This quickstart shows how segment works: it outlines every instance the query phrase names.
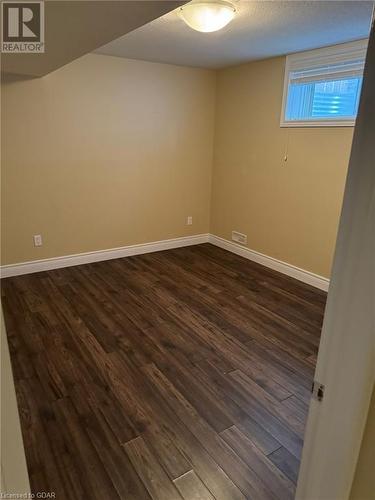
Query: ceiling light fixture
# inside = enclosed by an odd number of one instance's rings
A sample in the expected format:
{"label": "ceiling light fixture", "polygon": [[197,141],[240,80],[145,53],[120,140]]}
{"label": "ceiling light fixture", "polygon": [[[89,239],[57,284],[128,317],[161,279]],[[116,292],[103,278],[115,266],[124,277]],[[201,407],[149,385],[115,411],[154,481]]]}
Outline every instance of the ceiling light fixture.
{"label": "ceiling light fixture", "polygon": [[184,20],[186,24],[194,30],[207,33],[217,31],[226,26],[234,17],[236,13],[235,7],[229,2],[222,0],[215,0],[211,1],[193,1],[179,8],[179,16]]}

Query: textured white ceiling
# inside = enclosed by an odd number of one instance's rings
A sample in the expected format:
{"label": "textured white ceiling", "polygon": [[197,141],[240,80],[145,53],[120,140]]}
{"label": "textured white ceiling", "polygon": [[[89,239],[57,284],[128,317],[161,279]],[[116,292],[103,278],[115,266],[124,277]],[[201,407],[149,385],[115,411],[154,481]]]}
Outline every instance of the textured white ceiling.
{"label": "textured white ceiling", "polygon": [[305,1],[294,0],[284,1],[261,1],[233,0],[238,10],[234,20],[222,30],[214,33],[199,33],[189,28],[177,15],[177,11],[173,11],[126,35],[100,48],[95,52],[116,56],[181,65],[212,68],[220,68],[252,60],[270,57],[368,37],[369,32],[373,2],[360,0],[354,1],[321,0]]}

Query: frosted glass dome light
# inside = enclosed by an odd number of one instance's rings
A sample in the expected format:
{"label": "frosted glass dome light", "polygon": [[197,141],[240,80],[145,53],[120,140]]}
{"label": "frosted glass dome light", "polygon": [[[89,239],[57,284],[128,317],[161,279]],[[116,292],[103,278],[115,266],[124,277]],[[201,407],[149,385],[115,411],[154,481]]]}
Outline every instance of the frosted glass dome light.
{"label": "frosted glass dome light", "polygon": [[193,1],[179,8],[179,14],[188,26],[197,31],[204,32],[212,32],[220,30],[228,24],[234,17],[236,13],[235,7],[230,2],[219,0],[213,1]]}

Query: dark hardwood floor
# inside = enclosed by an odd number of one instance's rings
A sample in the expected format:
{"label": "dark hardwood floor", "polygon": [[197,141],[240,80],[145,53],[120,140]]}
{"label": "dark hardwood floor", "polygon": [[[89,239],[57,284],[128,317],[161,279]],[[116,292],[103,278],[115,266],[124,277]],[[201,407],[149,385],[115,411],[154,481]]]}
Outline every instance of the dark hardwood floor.
{"label": "dark hardwood floor", "polygon": [[139,500],[206,499],[292,499],[294,494],[326,295],[320,291],[213,246],[207,244],[12,278],[2,280],[2,297],[32,491],[54,491],[57,499]]}

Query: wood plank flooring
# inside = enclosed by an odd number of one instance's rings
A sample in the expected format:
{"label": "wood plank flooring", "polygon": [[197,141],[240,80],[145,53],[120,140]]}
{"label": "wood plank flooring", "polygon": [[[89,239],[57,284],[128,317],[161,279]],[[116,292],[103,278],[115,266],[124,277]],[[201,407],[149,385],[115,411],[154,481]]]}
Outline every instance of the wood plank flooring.
{"label": "wood plank flooring", "polygon": [[73,499],[179,500],[293,499],[303,441],[303,435],[326,297],[325,293],[208,244],[11,278],[2,281],[2,297],[32,491],[53,491],[58,500]]}

